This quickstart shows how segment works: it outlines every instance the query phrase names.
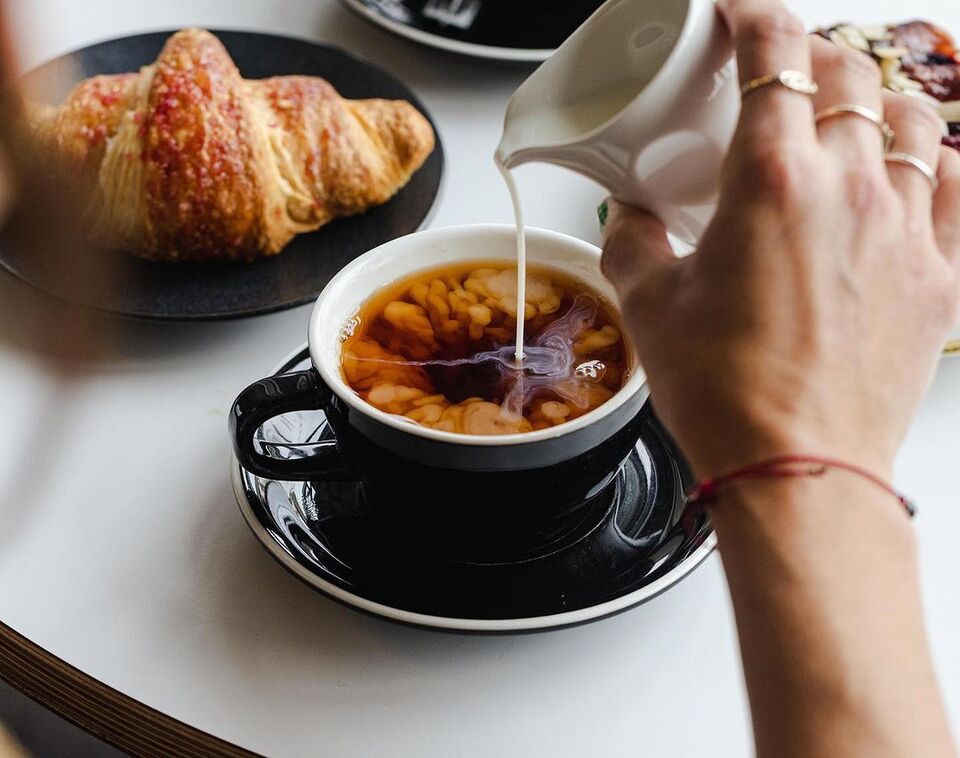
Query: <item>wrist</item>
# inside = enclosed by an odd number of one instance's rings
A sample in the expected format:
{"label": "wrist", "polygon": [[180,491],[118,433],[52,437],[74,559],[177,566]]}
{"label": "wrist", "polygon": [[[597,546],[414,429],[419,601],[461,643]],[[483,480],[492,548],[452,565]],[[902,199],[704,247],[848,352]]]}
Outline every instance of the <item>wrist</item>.
{"label": "wrist", "polygon": [[877,434],[858,433],[826,423],[770,412],[760,413],[739,412],[702,424],[691,436],[689,448],[681,442],[691,466],[699,477],[715,477],[760,461],[782,456],[805,455],[836,459],[862,468],[885,481],[891,480],[896,444],[886,444]]}
{"label": "wrist", "polygon": [[717,491],[745,480],[792,479],[823,476],[831,471],[842,472],[856,476],[896,499],[911,518],[915,512],[914,505],[907,497],[895,489],[887,480],[860,466],[837,458],[799,454],[788,454],[766,458],[713,477],[701,478],[688,493],[688,500],[691,505],[701,505],[714,501]]}
{"label": "wrist", "polygon": [[896,496],[877,487],[875,483],[844,470],[829,470],[823,476],[774,479],[743,479],[731,482],[719,490],[710,508],[711,518],[720,539],[721,550],[746,543],[758,548],[761,544],[800,545],[818,555],[826,543],[847,544],[849,535],[870,534],[872,540],[892,540],[899,550],[912,549],[914,534],[910,520]]}

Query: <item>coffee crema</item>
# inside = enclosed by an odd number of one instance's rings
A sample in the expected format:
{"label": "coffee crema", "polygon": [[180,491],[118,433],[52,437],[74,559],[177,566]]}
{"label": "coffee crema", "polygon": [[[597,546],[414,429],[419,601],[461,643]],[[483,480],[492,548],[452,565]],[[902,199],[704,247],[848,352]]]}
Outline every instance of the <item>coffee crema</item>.
{"label": "coffee crema", "polygon": [[518,304],[516,267],[499,260],[460,263],[420,272],[382,289],[368,300],[343,334],[341,365],[345,380],[363,400],[383,411],[433,429],[472,435],[512,434],[553,427],[579,417],[607,401],[625,384],[631,359],[614,311],[602,296],[568,275],[544,266],[527,265],[522,365],[515,360]]}

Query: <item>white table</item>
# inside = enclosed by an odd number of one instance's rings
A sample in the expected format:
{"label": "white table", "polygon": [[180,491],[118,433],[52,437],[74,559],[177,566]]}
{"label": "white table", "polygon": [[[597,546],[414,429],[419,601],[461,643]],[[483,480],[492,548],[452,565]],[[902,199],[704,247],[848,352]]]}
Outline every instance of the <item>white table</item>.
{"label": "white table", "polygon": [[[27,356],[0,342],[0,386],[4,424],[0,444],[0,621],[84,673],[159,711],[244,748],[273,756],[743,755],[750,751],[750,731],[731,611],[718,556],[662,597],[618,617],[576,629],[528,636],[486,637],[456,636],[399,627],[343,609],[300,584],[270,559],[242,523],[229,485],[226,412],[236,393],[304,341],[309,307],[233,323],[130,325],[119,357],[63,387]],[[96,40],[147,30],[197,25],[291,33],[334,43],[387,67],[416,90],[437,120],[448,157],[446,184],[433,225],[512,220],[506,194],[491,160],[506,100],[530,69],[459,58],[412,45],[371,26],[331,0],[165,0],[156,3],[97,0],[15,0],[9,4],[26,67]],[[918,500],[924,591],[935,659],[953,722],[960,729],[960,614],[956,542],[960,517],[955,491],[960,449],[960,360],[945,362],[898,463],[897,483]],[[531,167],[518,172],[529,222],[597,241],[595,207],[603,192],[579,178],[552,167]],[[955,0],[919,0],[908,7],[890,0],[807,0],[802,11],[810,25],[845,18],[871,22],[923,15],[960,30]],[[42,465],[17,458],[33,431],[49,437],[49,460]],[[38,420],[53,407],[56,423],[43,428]],[[4,280],[0,298],[17,285]]]}

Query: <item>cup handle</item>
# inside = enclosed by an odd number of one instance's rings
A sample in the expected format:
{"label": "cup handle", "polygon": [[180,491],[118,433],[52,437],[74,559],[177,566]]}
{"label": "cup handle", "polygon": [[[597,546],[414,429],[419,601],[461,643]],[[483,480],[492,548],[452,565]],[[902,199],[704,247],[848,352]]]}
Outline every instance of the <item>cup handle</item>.
{"label": "cup handle", "polygon": [[269,456],[257,451],[254,442],[256,433],[265,422],[284,413],[301,410],[325,410],[332,398],[332,392],[314,369],[274,376],[254,382],[240,393],[233,405],[230,416],[230,431],[236,456],[244,468],[260,477],[291,481],[356,481],[357,477],[341,452],[339,443],[318,446],[315,454],[305,458],[283,459]]}

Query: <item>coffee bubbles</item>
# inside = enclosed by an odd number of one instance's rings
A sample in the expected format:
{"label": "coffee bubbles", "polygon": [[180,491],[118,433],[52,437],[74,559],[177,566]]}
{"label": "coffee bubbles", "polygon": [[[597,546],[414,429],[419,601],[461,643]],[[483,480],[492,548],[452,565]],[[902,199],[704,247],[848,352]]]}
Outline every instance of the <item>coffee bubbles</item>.
{"label": "coffee bubbles", "polygon": [[[613,312],[600,296],[566,275],[545,267],[528,266],[524,303],[517,298],[517,268],[500,263],[475,262],[423,272],[386,288],[372,297],[342,333],[342,370],[347,383],[367,402],[381,410],[434,429],[466,434],[508,434],[552,427],[581,416],[609,399],[625,383],[629,356]],[[518,317],[522,317],[526,332],[522,365],[515,358]]]}

